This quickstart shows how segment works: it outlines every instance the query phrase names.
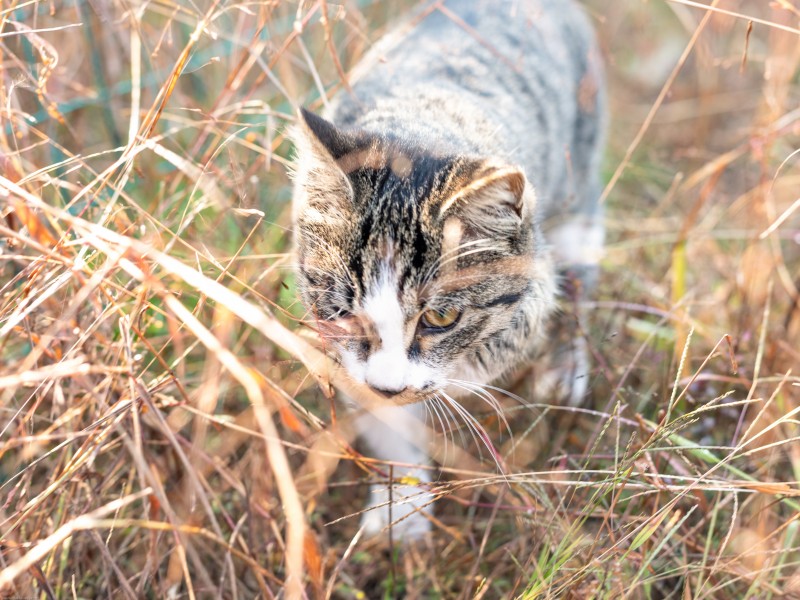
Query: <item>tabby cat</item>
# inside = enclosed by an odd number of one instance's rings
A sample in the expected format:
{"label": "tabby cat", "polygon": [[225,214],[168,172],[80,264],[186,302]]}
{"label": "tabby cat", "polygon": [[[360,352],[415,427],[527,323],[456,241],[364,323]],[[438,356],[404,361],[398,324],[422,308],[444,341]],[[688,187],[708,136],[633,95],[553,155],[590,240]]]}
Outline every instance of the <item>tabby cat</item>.
{"label": "tabby cat", "polygon": [[[362,522],[369,534],[385,531],[392,518],[395,536],[416,537],[430,530],[427,455],[426,404],[437,414],[446,409],[473,423],[457,399],[500,377],[538,353],[557,304],[560,272],[580,273],[587,288],[602,247],[604,230],[598,200],[598,172],[605,106],[599,52],[585,14],[573,0],[450,0],[429,5],[379,41],[351,74],[352,94],[341,93],[323,118],[304,110],[292,135],[296,145],[294,211],[299,295],[349,375],[385,396],[393,406],[359,416],[360,434],[370,456],[395,463],[391,512],[387,482],[373,484]],[[586,391],[586,358],[577,345],[558,373],[556,382],[574,402]]]}

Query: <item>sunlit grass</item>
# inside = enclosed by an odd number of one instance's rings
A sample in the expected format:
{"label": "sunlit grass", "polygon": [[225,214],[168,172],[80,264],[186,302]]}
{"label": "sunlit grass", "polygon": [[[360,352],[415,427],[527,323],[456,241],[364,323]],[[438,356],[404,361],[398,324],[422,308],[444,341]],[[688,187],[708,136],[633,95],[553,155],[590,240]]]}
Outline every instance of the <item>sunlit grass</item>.
{"label": "sunlit grass", "polygon": [[314,319],[296,302],[292,273],[288,126],[298,104],[318,108],[346,87],[342,79],[382,30],[415,2],[277,2],[123,3],[11,0],[0,13],[0,594],[25,597],[300,597],[373,598],[385,597],[546,598],[781,598],[799,594],[800,411],[800,261],[798,28],[800,12],[792,1],[714,3],[737,15],[712,14],[687,2],[589,2],[608,62],[612,111],[606,167],[608,245],[600,287],[581,326],[593,357],[591,394],[580,407],[557,406],[531,396],[536,365],[497,385],[514,393],[494,392],[512,431],[480,399],[469,406],[503,459],[504,475],[459,422],[434,417],[436,476],[428,491],[438,495],[432,539],[404,549],[361,537],[357,529],[368,482],[388,478],[392,467],[359,455],[348,413],[331,399],[336,387],[369,403],[377,400],[344,378],[316,340]]}

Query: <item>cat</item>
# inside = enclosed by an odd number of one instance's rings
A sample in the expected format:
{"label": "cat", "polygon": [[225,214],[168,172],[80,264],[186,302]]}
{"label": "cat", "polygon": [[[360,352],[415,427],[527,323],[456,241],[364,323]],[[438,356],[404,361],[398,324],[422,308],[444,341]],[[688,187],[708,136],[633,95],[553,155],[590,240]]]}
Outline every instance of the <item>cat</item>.
{"label": "cat", "polygon": [[[411,539],[429,532],[432,498],[425,484],[431,481],[427,455],[428,429],[422,425],[427,404],[471,418],[456,400],[505,375],[539,353],[556,309],[560,277],[569,272],[585,292],[592,287],[605,235],[599,197],[599,165],[604,134],[605,96],[600,53],[586,15],[574,0],[450,0],[424,8],[376,43],[351,74],[352,94],[341,92],[322,117],[302,109],[292,136],[296,147],[293,208],[299,296],[349,375],[384,396],[391,406],[362,413],[357,423],[369,456],[395,463],[393,495],[385,483],[372,485],[362,524],[368,534],[378,534],[392,524],[395,536]],[[550,391],[561,385],[570,402],[578,402],[586,390],[586,351],[579,345],[558,356],[566,362],[551,375]]]}

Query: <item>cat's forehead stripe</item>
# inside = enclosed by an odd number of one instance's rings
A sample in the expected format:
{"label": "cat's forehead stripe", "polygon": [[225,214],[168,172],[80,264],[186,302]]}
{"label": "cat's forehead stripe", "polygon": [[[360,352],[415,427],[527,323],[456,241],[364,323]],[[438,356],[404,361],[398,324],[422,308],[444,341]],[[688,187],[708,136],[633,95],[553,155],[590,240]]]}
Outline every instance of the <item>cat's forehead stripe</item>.
{"label": "cat's forehead stripe", "polygon": [[391,148],[373,143],[371,146],[354,150],[343,155],[335,161],[344,174],[350,174],[363,169],[378,171],[388,168],[392,174],[401,179],[406,179],[411,176],[414,165],[413,159],[407,154],[396,148]]}
{"label": "cat's forehead stripe", "polygon": [[443,271],[434,279],[420,289],[420,300],[425,301],[437,295],[454,292],[472,287],[477,283],[484,281],[488,277],[501,275],[505,278],[527,278],[533,267],[533,259],[528,256],[513,256],[462,268]]}

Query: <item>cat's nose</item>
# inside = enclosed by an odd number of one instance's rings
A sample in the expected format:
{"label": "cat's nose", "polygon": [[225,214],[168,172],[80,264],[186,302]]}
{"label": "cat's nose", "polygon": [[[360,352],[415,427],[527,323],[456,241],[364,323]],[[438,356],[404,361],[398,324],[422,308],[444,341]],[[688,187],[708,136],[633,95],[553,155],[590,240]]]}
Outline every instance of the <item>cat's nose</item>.
{"label": "cat's nose", "polygon": [[408,368],[407,359],[401,350],[393,349],[384,347],[371,355],[367,361],[365,372],[365,381],[375,391],[386,396],[392,396],[403,392],[408,386],[406,375]]}
{"label": "cat's nose", "polygon": [[378,384],[378,385],[368,382],[369,387],[374,391],[381,395],[385,397],[391,397],[401,393],[407,389],[408,389],[408,386],[399,387],[395,387],[383,384]]}

